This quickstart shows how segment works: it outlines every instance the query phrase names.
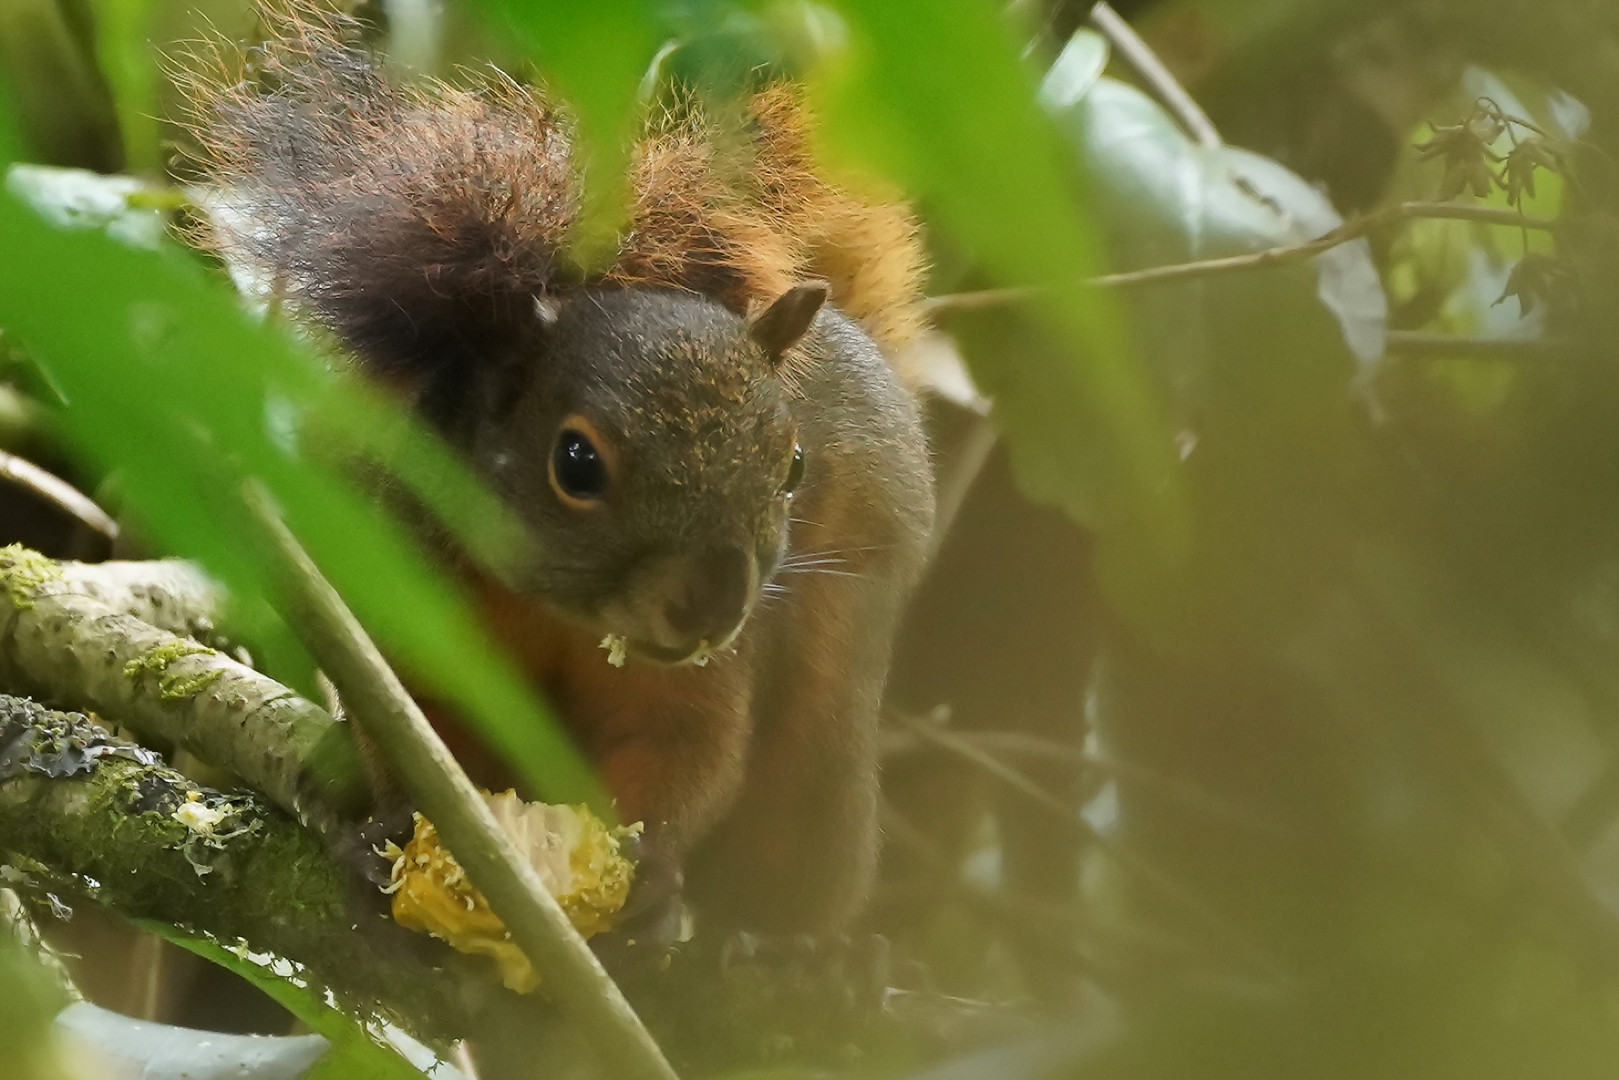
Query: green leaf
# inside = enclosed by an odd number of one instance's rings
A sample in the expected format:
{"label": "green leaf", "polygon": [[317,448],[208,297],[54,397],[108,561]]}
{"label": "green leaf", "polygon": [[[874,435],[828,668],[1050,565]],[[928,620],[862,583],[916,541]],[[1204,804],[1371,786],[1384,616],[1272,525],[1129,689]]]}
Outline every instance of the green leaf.
{"label": "green leaf", "polygon": [[[223,283],[178,250],[135,251],[96,234],[54,231],[11,198],[0,198],[0,323],[49,374],[69,402],[57,418],[77,451],[104,468],[114,468],[147,533],[167,550],[200,559],[250,608],[275,594],[257,552],[260,529],[239,498],[243,481],[256,477],[273,493],[295,531],[373,633],[413,680],[459,707],[549,800],[607,804],[587,767],[465,605],[397,525],[347,480],[348,463],[335,461],[316,436],[345,425],[356,446],[387,445],[378,404],[277,329],[251,321]],[[438,480],[439,506],[449,506],[455,472]]]}
{"label": "green leaf", "polygon": [[[227,1075],[245,1080],[308,1080],[322,1070],[325,1060],[336,1053],[321,1036],[250,1036],[191,1029],[131,1018],[83,1001],[69,1006],[56,1019],[57,1032],[121,1071],[113,1075],[137,1077],[217,1077]],[[362,1064],[350,1074],[358,1080],[422,1080],[417,1070],[391,1072],[366,1071]]]}
{"label": "green leaf", "polygon": [[301,1077],[305,1080],[417,1080],[426,1072],[436,1080],[459,1080],[461,1073],[412,1041],[410,1057],[376,1028],[329,1005],[324,989],[306,982],[296,966],[282,959],[230,949],[211,938],[191,934],[165,924],[146,921],[139,925],[172,943],[226,969],[255,986],[322,1038],[329,1047]]}
{"label": "green leaf", "polygon": [[4,1046],[6,1076],[11,1080],[57,1080],[63,1075],[57,1041],[50,1037],[51,1017],[67,1003],[67,992],[50,970],[17,936],[10,921],[15,916],[7,910],[0,918],[5,930],[0,935],[0,1046]]}
{"label": "green leaf", "polygon": [[0,79],[0,166],[5,166],[16,160],[21,156],[19,143],[17,137],[16,118],[11,90],[4,79]]}
{"label": "green leaf", "polygon": [[[1042,97],[1067,126],[1079,156],[1091,174],[1096,196],[1106,206],[1113,258],[1120,270],[1254,252],[1315,239],[1342,224],[1342,219],[1321,193],[1274,160],[1233,147],[1203,147],[1190,140],[1156,102],[1124,83],[1106,78],[1082,94],[1065,92],[1055,67]],[[1319,273],[1318,296],[1339,321],[1346,343],[1364,365],[1375,364],[1382,356],[1388,305],[1366,241],[1358,240],[1335,247],[1313,261]]]}
{"label": "green leaf", "polygon": [[123,154],[114,107],[94,58],[88,23],[75,17],[75,6],[51,0],[8,0],[0,6],[0,81],[11,95],[17,134],[40,159],[112,171],[123,167]]}
{"label": "green leaf", "polygon": [[559,94],[577,121],[585,188],[580,218],[573,239],[573,257],[584,266],[594,266],[612,258],[627,208],[626,164],[640,117],[639,85],[666,35],[655,5],[634,0],[596,0],[583,4],[534,4],[524,0],[476,0],[479,6],[506,28],[556,83]]}
{"label": "green leaf", "polygon": [[[1188,512],[1188,559],[1170,575],[1126,545],[1103,543],[1098,555],[1103,584],[1123,614],[1160,641],[1208,647],[1234,630],[1262,642],[1280,633],[1316,597],[1325,553],[1337,551],[1351,510],[1331,493],[1352,462],[1357,386],[1364,386],[1382,353],[1388,306],[1364,240],[1340,246],[1312,261],[1142,284],[1126,290],[1141,356],[1166,404],[1181,457]],[[1324,196],[1274,161],[1235,148],[1197,146],[1154,101],[1125,84],[1104,77],[1080,96],[1063,95],[1049,82],[1045,98],[1069,134],[1076,159],[1086,168],[1117,269],[1125,270],[1251,253],[1315,238],[1342,223]],[[993,346],[994,327],[980,327],[970,341],[979,351]],[[1017,348],[1050,349],[1037,339]]]}
{"label": "green leaf", "polygon": [[49,222],[61,228],[89,228],[105,230],[111,237],[134,247],[157,248],[162,242],[167,228],[159,211],[139,197],[155,192],[152,187],[130,176],[105,176],[88,170],[17,164],[4,171],[6,189],[25,202]]}
{"label": "green leaf", "polygon": [[1107,65],[1111,51],[1107,39],[1097,32],[1086,28],[1075,32],[1051,66],[1041,83],[1040,100],[1049,108],[1063,108],[1083,98],[1100,78]]}
{"label": "green leaf", "polygon": [[158,94],[159,80],[158,57],[150,42],[159,0],[98,0],[95,6],[99,22],[96,37],[96,51],[100,69],[110,86],[126,157],[125,170],[154,174],[160,167],[160,147],[158,117],[163,113]]}

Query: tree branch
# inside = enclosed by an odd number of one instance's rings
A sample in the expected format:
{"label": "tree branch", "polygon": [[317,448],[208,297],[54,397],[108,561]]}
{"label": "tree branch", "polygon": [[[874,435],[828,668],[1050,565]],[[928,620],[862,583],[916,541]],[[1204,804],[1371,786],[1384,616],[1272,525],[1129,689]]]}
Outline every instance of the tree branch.
{"label": "tree branch", "polygon": [[1516,211],[1483,206],[1418,201],[1402,203],[1358,217],[1313,240],[1295,245],[1272,247],[1256,252],[1104,275],[1089,280],[1091,284],[1110,287],[1131,286],[1162,281],[1206,276],[1302,261],[1394,223],[1415,218],[1456,220],[1546,231],[1554,231],[1558,224],[1552,220],[1520,214]]}
{"label": "tree branch", "polygon": [[1387,333],[1386,348],[1390,354],[1418,357],[1461,357],[1495,359],[1538,360],[1566,358],[1578,351],[1578,344],[1570,338],[1512,338],[1464,336],[1429,332],[1392,330]]}

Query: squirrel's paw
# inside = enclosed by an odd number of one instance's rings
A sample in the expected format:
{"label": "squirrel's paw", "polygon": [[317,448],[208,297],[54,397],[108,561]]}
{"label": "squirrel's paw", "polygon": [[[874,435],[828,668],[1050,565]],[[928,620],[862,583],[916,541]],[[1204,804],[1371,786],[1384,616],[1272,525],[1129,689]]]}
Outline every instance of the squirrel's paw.
{"label": "squirrel's paw", "polygon": [[614,930],[591,939],[591,945],[604,965],[617,977],[655,969],[675,944],[689,937],[689,913],[683,901],[684,875],[678,860],[661,843],[643,836],[624,842],[623,852],[636,864],[635,876],[627,901],[616,918]]}

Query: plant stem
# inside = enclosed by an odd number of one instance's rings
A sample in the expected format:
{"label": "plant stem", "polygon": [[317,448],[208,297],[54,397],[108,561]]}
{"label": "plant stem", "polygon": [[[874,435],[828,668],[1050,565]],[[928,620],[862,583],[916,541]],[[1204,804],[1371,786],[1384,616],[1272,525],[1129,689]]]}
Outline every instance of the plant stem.
{"label": "plant stem", "polygon": [[1224,143],[1212,121],[1148,45],[1107,2],[1098,2],[1092,7],[1089,20],[1142,77],[1201,146],[1211,149],[1220,148]]}
{"label": "plant stem", "polygon": [[362,727],[418,809],[431,820],[453,854],[544,979],[550,997],[578,1024],[613,1075],[633,1080],[675,1080],[676,1074],[625,998],[532,869],[498,825],[485,802],[351,612],[276,513],[263,489],[249,484],[244,495],[271,538],[289,618],[338,691],[352,720]]}

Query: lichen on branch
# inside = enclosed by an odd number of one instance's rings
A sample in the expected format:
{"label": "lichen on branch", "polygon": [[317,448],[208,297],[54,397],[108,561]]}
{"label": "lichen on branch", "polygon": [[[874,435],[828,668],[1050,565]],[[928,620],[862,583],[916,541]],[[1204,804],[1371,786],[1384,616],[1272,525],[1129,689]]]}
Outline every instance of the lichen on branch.
{"label": "lichen on branch", "polygon": [[439,969],[445,958],[435,944],[380,918],[381,898],[355,889],[353,878],[331,859],[322,841],[252,792],[205,788],[164,764],[153,751],[114,737],[83,714],[54,711],[23,698],[0,695],[0,859],[18,870],[8,877],[23,890],[89,898],[133,919],[151,920],[292,960],[306,969],[307,978],[335,990],[359,1013],[388,1012],[419,1032],[452,1033],[470,1021],[461,1008],[474,1006],[488,977],[470,969],[465,979]]}

